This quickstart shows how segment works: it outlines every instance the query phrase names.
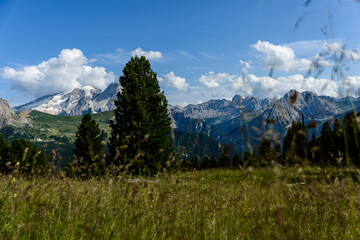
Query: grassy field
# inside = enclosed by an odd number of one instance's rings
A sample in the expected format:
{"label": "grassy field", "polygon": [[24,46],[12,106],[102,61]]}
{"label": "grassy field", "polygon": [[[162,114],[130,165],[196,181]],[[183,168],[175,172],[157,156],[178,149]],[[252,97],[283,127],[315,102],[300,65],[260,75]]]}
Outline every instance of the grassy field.
{"label": "grassy field", "polygon": [[[32,121],[32,127],[40,132],[38,137],[44,140],[48,140],[53,136],[60,137],[65,136],[74,141],[75,137],[75,133],[77,129],[81,122],[82,116],[64,116],[52,115],[36,111],[30,111],[29,115]],[[101,130],[104,130],[105,133],[110,134],[110,129],[109,124],[110,120],[114,115],[114,111],[92,114],[92,118],[96,120]]]}
{"label": "grassy field", "polygon": [[24,179],[20,177],[4,176],[0,177],[0,239],[330,239],[360,239],[360,195],[359,174],[357,170],[341,169],[291,168],[286,170],[274,169],[250,170],[216,170],[198,171],[159,176],[153,179],[136,179],[123,176],[113,179],[83,181],[58,177]]}

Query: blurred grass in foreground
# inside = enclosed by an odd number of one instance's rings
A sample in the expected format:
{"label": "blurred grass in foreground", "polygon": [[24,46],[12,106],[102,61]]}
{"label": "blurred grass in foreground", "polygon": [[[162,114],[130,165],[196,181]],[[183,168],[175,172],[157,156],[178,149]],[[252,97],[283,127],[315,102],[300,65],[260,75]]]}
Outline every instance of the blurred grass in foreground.
{"label": "blurred grass in foreground", "polygon": [[355,169],[337,169],[297,168],[286,169],[214,170],[198,171],[159,176],[153,179],[136,179],[123,176],[110,180],[95,180],[83,181],[58,177],[25,179],[21,177],[4,176],[0,177],[0,239],[270,239],[328,239],[358,239],[360,235],[360,197],[359,172]]}

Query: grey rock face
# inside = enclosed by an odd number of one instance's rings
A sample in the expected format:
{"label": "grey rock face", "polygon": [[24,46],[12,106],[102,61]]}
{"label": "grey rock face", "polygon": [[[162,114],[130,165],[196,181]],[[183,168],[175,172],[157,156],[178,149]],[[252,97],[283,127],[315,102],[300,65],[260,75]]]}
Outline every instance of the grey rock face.
{"label": "grey rock face", "polygon": [[95,96],[93,100],[94,108],[95,111],[97,112],[101,112],[113,110],[115,109],[115,106],[114,101],[115,101],[117,97],[117,93],[121,91],[121,86],[117,83],[112,83],[100,94]]}
{"label": "grey rock face", "polygon": [[243,113],[252,112],[259,113],[257,112],[262,112],[270,107],[272,103],[272,100],[265,99],[261,100],[251,97],[246,97],[245,99],[239,95],[235,95],[231,101],[226,99],[216,100],[212,100],[196,105],[189,105],[183,108],[172,108],[173,112],[183,112],[186,118],[187,117],[198,119],[203,119],[212,124],[220,124],[241,116]]}
{"label": "grey rock face", "polygon": [[12,108],[10,106],[8,102],[8,101],[5,100],[0,98],[0,128],[5,127],[3,126],[9,125],[22,126],[29,123],[29,121],[24,117],[16,115]]}

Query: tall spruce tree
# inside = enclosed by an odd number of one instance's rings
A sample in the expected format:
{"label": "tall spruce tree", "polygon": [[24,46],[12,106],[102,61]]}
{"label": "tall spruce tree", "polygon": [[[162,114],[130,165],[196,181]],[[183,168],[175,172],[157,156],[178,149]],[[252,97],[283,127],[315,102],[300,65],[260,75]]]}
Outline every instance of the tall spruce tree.
{"label": "tall spruce tree", "polygon": [[229,147],[225,146],[223,151],[219,159],[219,167],[224,168],[226,168],[232,166],[232,160],[229,153],[228,148]]}
{"label": "tall spruce tree", "polygon": [[260,143],[258,152],[259,162],[262,167],[268,166],[272,163],[271,162],[275,160],[275,156],[271,141],[267,138],[262,138],[260,141]]}
{"label": "tall spruce tree", "polygon": [[330,150],[332,149],[333,145],[332,133],[329,122],[325,122],[323,126],[321,131],[320,144],[321,164],[324,165],[330,165],[331,159]]}
{"label": "tall spruce tree", "polygon": [[343,132],[344,136],[345,152],[346,161],[348,165],[355,165],[360,166],[360,128],[356,119],[354,112],[350,112],[343,117]]}
{"label": "tall spruce tree", "polygon": [[106,170],[106,162],[104,157],[104,149],[103,151],[104,144],[102,143],[104,132],[100,130],[99,126],[89,113],[82,116],[81,124],[78,127],[76,134],[76,138],[74,143],[75,147],[73,151],[76,158],[74,160],[71,164],[69,170],[74,174],[80,177],[85,178],[104,175]]}
{"label": "tall spruce tree", "polygon": [[307,150],[308,136],[306,126],[305,126],[299,121],[294,121],[291,126],[288,130],[286,135],[283,141],[283,153],[285,157],[288,164],[301,163],[305,160],[306,160]]}
{"label": "tall spruce tree", "polygon": [[136,57],[132,58],[126,65],[123,70],[123,75],[119,79],[122,89],[117,95],[115,114],[115,120],[110,123],[112,129],[109,146],[110,160],[115,167],[128,166],[129,170],[137,174],[154,174],[164,167],[172,152],[170,133],[170,128],[171,120],[167,108],[167,101],[163,91],[161,91],[157,78],[157,74],[152,70],[149,61],[144,57]]}

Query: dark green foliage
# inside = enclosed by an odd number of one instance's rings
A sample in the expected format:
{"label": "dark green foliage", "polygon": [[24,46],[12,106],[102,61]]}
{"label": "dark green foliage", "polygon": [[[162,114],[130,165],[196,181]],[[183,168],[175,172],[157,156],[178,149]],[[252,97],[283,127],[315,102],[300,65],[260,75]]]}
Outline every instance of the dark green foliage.
{"label": "dark green foliage", "polygon": [[0,134],[0,154],[2,153],[4,149],[5,149],[9,146],[8,144],[1,133]]}
{"label": "dark green foliage", "polygon": [[[185,157],[186,159],[190,161],[192,156],[196,156],[203,160],[207,156],[212,156],[213,154],[216,159],[221,156],[222,150],[221,145],[216,141],[204,134],[198,133],[187,133],[180,131],[174,128],[172,133],[173,139],[173,144],[176,153],[181,153],[185,155],[191,157]],[[184,156],[180,157],[184,158]]]}
{"label": "dark green foliage", "polygon": [[232,162],[232,166],[235,168],[239,168],[239,165],[240,167],[242,163],[239,155],[238,154],[234,154],[233,157]]}
{"label": "dark green foliage", "polygon": [[321,133],[320,142],[321,165],[329,165],[331,161],[331,157],[330,152],[333,147],[334,143],[333,144],[332,131],[330,128],[329,122],[325,122],[322,129]]}
{"label": "dark green foliage", "polygon": [[[353,112],[349,112],[343,119],[343,129],[345,148],[345,158],[348,165],[353,164],[360,166],[360,141],[359,124],[355,115]],[[359,113],[358,116],[359,118]]]}
{"label": "dark green foliage", "polygon": [[42,151],[39,147],[33,145],[28,141],[22,138],[14,140],[10,146],[0,133],[0,172],[5,173],[11,173],[15,171],[27,175],[43,174],[47,172],[48,166],[47,161]]}
{"label": "dark green foliage", "polygon": [[112,130],[109,143],[110,161],[114,167],[120,168],[123,166],[128,165],[130,171],[136,174],[140,173],[153,175],[164,167],[171,156],[173,150],[171,146],[170,129],[171,120],[167,108],[167,101],[163,91],[161,91],[159,86],[156,73],[152,71],[149,61],[144,57],[133,57],[126,65],[123,70],[123,76],[120,77],[120,84],[123,90],[118,93],[115,103],[116,107],[115,114],[115,121],[111,121],[110,124]]}
{"label": "dark green foliage", "polygon": [[267,138],[263,138],[260,140],[260,144],[258,152],[259,162],[262,167],[268,166],[272,163],[271,162],[275,160],[275,154],[271,141]]}
{"label": "dark green foliage", "polygon": [[211,158],[209,156],[205,156],[201,164],[201,169],[208,169],[212,167],[212,165]]}
{"label": "dark green foliage", "polygon": [[105,174],[106,168],[105,154],[103,149],[104,145],[102,141],[104,134],[104,132],[99,129],[99,124],[92,118],[90,114],[85,114],[82,118],[81,123],[78,127],[76,134],[75,144],[74,142],[75,149],[73,150],[74,156],[74,160],[69,167],[70,173],[83,178],[88,178],[94,176],[102,176]]}
{"label": "dark green foliage", "polygon": [[10,161],[11,157],[11,149],[9,144],[8,146],[8,144],[4,138],[2,134],[0,134],[0,172],[8,172],[8,170],[7,166],[9,161]]}
{"label": "dark green foliage", "polygon": [[290,164],[303,163],[305,160],[306,162],[307,152],[308,136],[306,128],[300,121],[296,121],[298,122],[293,122],[291,127],[289,128],[287,133],[284,139],[283,146],[283,153],[285,157],[287,163]]}
{"label": "dark green foliage", "polygon": [[232,165],[232,160],[228,152],[228,147],[224,147],[224,149],[219,159],[219,167],[224,168],[233,166]]}
{"label": "dark green foliage", "polygon": [[243,157],[244,163],[244,167],[248,167],[250,166],[254,167],[258,167],[259,165],[258,161],[256,161],[255,154],[248,150],[244,152]]}
{"label": "dark green foliage", "polygon": [[219,167],[219,164],[217,160],[216,159],[215,155],[213,154],[212,153],[211,162],[211,168],[215,168]]}
{"label": "dark green foliage", "polygon": [[190,165],[192,169],[200,169],[201,167],[201,161],[198,157],[194,156],[193,156],[191,160]]}
{"label": "dark green foliage", "polygon": [[39,147],[32,145],[28,140],[22,139],[17,139],[12,142],[11,146],[6,146],[1,152],[2,157],[0,162],[0,166],[1,172],[7,173],[18,172],[26,175],[30,175],[45,174],[48,169],[48,164],[46,159],[42,151]]}
{"label": "dark green foliage", "polygon": [[309,159],[313,165],[319,165],[320,163],[321,156],[320,153],[320,146],[319,141],[315,136],[315,132],[314,134],[313,132],[311,141],[309,141],[308,146],[308,155],[307,155]]}
{"label": "dark green foliage", "polygon": [[275,158],[278,159],[281,155],[281,144],[280,142],[276,142],[274,148]]}
{"label": "dark green foliage", "polygon": [[342,156],[345,150],[344,140],[344,136],[343,131],[340,120],[339,119],[335,119],[334,121],[333,128],[332,136],[333,140],[333,145],[331,150],[332,156],[332,158],[336,160],[336,164],[340,166],[342,165]]}
{"label": "dark green foliage", "polygon": [[[306,128],[299,122],[293,124],[289,130],[284,140],[283,149],[284,154],[287,160],[287,164],[302,163],[309,163],[313,165],[327,166],[332,165],[336,166],[353,165],[360,166],[360,133],[359,118],[360,114],[356,117],[353,112],[348,112],[343,118],[343,122],[342,126],[339,119],[334,119],[333,124],[333,131],[330,126],[330,122],[325,122],[322,128],[321,135],[316,139],[314,132],[310,141],[307,140]],[[296,161],[291,162],[292,158]],[[302,147],[306,144],[306,148]]]}

